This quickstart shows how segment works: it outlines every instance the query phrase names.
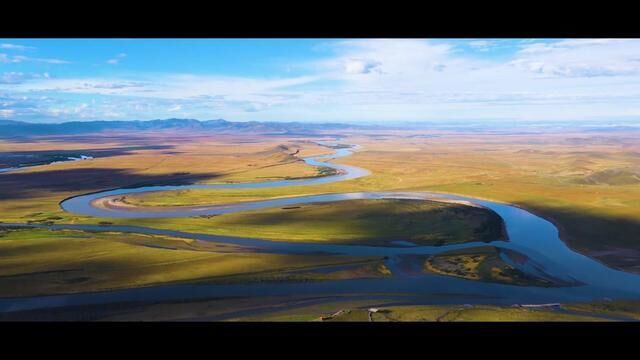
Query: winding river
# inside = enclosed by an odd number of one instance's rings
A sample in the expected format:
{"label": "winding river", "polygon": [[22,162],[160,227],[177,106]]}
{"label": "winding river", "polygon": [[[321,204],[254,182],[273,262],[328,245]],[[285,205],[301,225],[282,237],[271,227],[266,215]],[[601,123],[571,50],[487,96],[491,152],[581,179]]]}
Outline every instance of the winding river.
{"label": "winding river", "polygon": [[[225,214],[242,211],[300,204],[361,199],[416,199],[440,201],[460,201],[494,210],[503,219],[509,240],[490,242],[501,251],[502,259],[528,274],[552,280],[563,285],[552,287],[520,286],[476,281],[422,272],[415,256],[429,255],[451,250],[488,245],[478,242],[441,246],[417,246],[398,238],[395,246],[338,245],[277,241],[190,233],[144,227],[111,225],[38,225],[10,224],[14,226],[45,227],[55,229],[74,229],[94,231],[118,231],[172,236],[246,246],[260,252],[295,254],[340,254],[356,256],[384,256],[386,265],[392,270],[392,276],[383,278],[323,281],[313,282],[273,282],[230,284],[201,284],[167,285],[89,293],[0,299],[0,312],[65,306],[132,301],[160,301],[204,299],[218,297],[283,295],[310,296],[387,296],[397,298],[400,303],[415,304],[453,303],[458,304],[510,304],[562,302],[582,302],[607,299],[640,299],[640,275],[614,270],[588,257],[573,251],[560,239],[557,228],[547,220],[512,205],[450,194],[423,192],[362,192],[314,195],[228,204],[172,207],[168,209],[142,208],[96,207],[96,203],[127,194],[191,189],[256,188],[309,185],[350,180],[369,175],[369,171],[357,167],[331,163],[333,159],[350,155],[358,146],[337,148],[332,155],[310,157],[303,159],[308,165],[329,167],[338,171],[336,175],[308,179],[273,181],[256,183],[204,184],[124,188],[82,195],[64,200],[60,205],[64,210],[71,213],[109,218],[154,218]],[[524,254],[524,260],[515,261],[509,254]],[[323,142],[324,146],[336,147],[337,143]]]}

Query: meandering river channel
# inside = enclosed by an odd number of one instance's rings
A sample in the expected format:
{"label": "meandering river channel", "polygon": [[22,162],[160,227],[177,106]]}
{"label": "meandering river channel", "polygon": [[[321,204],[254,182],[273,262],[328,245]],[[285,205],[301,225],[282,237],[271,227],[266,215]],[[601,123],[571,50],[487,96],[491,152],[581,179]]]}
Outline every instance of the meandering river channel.
{"label": "meandering river channel", "polygon": [[[488,244],[479,242],[442,246],[416,246],[399,238],[395,246],[364,246],[272,241],[258,239],[200,234],[133,226],[69,225],[10,225],[98,231],[117,231],[165,235],[246,246],[261,252],[296,254],[340,254],[356,256],[384,256],[386,265],[392,270],[392,276],[381,278],[303,282],[271,282],[232,284],[201,284],[167,285],[88,293],[0,299],[0,312],[78,305],[133,301],[168,301],[245,296],[255,297],[276,295],[289,296],[360,296],[364,295],[397,297],[399,302],[410,304],[454,303],[459,304],[509,304],[563,302],[578,302],[609,299],[640,299],[640,275],[614,270],[597,261],[573,251],[560,239],[557,228],[547,220],[512,205],[450,194],[423,192],[363,192],[311,195],[231,204],[171,207],[167,209],[139,208],[97,207],[96,203],[127,194],[192,189],[259,188],[308,185],[350,180],[369,175],[369,171],[357,167],[332,163],[333,159],[350,155],[357,147],[341,147],[334,143],[325,142],[319,144],[336,148],[335,154],[304,158],[306,164],[332,168],[338,171],[336,175],[308,179],[273,181],[256,183],[204,184],[123,188],[78,196],[64,200],[60,206],[69,213],[111,218],[154,218],[225,214],[250,210],[310,203],[340,201],[356,199],[419,199],[439,201],[462,201],[493,210],[504,220],[509,241],[494,241],[489,244],[502,250],[501,257],[518,269],[532,275],[563,282],[563,286],[550,287],[520,286],[476,281],[422,272],[415,268],[415,257]],[[508,256],[511,252],[524,255],[525,260],[516,261]]]}

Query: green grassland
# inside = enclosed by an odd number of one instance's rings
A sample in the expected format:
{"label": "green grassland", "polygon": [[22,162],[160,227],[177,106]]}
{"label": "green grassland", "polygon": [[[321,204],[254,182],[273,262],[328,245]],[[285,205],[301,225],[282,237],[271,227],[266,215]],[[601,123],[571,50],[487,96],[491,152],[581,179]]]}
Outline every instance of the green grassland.
{"label": "green grassland", "polygon": [[[240,277],[244,281],[265,281],[271,279],[273,272],[299,271],[303,274],[319,267],[343,264],[359,264],[363,267],[369,266],[366,261],[381,261],[375,258],[317,255],[284,255],[251,253],[239,247],[192,240],[150,235],[115,233],[92,233],[74,230],[14,229],[0,228],[0,297],[25,296],[93,291],[154,285],[167,283],[223,280],[232,276]],[[298,279],[304,279],[303,275],[298,275]],[[323,280],[315,276],[313,280]],[[374,274],[375,267],[369,273]]]}
{"label": "green grassland", "polygon": [[387,267],[382,259],[369,257],[365,258],[355,259],[348,263],[344,264],[324,264],[313,267],[295,267],[291,266],[278,269],[247,274],[243,273],[217,277],[199,281],[199,283],[214,284],[230,284],[264,282],[304,282],[355,279],[388,277],[392,275],[391,271]]}
{"label": "green grassland", "polygon": [[132,224],[193,232],[258,238],[276,240],[355,244],[378,244],[383,245],[394,240],[405,240],[424,245],[438,245],[476,241],[489,241],[503,239],[501,217],[487,209],[434,201],[381,199],[379,200],[353,200],[310,204],[258,210],[215,216],[166,219],[138,219],[134,220],[118,219],[113,223],[124,224]]}
{"label": "green grassland", "polygon": [[158,192],[153,192],[137,194],[129,194],[123,197],[125,203],[137,206],[159,206],[163,207],[176,206],[203,205],[211,205],[233,203],[247,201],[254,201],[275,198],[284,198],[298,195],[291,195],[291,191],[283,187],[278,188],[248,189],[194,189]]}

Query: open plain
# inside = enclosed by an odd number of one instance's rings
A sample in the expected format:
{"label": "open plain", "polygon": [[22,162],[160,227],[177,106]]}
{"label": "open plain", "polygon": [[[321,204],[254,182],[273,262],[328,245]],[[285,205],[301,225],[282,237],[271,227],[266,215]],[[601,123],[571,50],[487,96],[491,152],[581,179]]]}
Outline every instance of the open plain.
{"label": "open plain", "polygon": [[[305,203],[210,215],[141,218],[92,216],[62,209],[61,201],[78,196],[112,189],[156,186],[258,184],[266,182],[293,181],[286,186],[199,188],[128,193],[103,203],[133,214],[139,209],[161,212],[192,206],[220,206],[310,196],[359,192],[430,193],[452,194],[516,206],[551,222],[569,248],[610,268],[631,274],[640,272],[640,131],[607,129],[572,130],[527,128],[523,129],[447,130],[346,130],[294,135],[254,133],[205,134],[188,132],[97,133],[88,135],[50,136],[0,140],[0,159],[16,153],[81,154],[91,157],[83,160],[46,164],[36,163],[0,174],[0,297],[6,304],[0,319],[35,319],[44,316],[63,318],[79,307],[97,306],[77,303],[50,309],[19,305],[21,300],[51,295],[86,294],[141,288],[149,289],[200,284],[207,286],[254,284],[320,284],[317,289],[270,307],[266,299],[282,296],[278,289],[233,295],[242,300],[228,302],[220,292],[195,298],[167,296],[165,300],[143,298],[135,305],[111,299],[101,310],[91,309],[94,319],[141,320],[188,319],[248,320],[431,320],[629,320],[639,313],[633,299],[613,299],[609,308],[598,305],[611,300],[596,299],[562,302],[561,308],[545,309],[511,308],[519,303],[506,297],[498,301],[484,300],[479,289],[472,306],[454,296],[436,295],[399,299],[358,292],[334,294],[322,285],[352,281],[389,281],[396,276],[423,276],[462,285],[472,283],[535,289],[578,287],[580,282],[541,274],[530,276],[518,270],[518,253],[505,254],[477,244],[509,243],[511,237],[498,213],[465,201],[422,200],[398,198]],[[261,248],[260,243],[189,239],[187,234],[257,239],[278,244],[360,245],[372,250],[368,256],[327,251],[282,253]],[[347,156],[328,160],[332,163],[367,169],[368,175],[343,181],[300,184],[296,182],[341,175],[334,168],[308,165],[304,158],[332,155],[336,149],[322,141],[359,145]],[[374,248],[451,247],[468,244],[476,246],[451,254],[388,257]],[[128,227],[147,228],[185,233],[145,234]],[[387,310],[371,315],[365,310],[373,305]],[[98,226],[94,228],[63,228],[67,226]]]}

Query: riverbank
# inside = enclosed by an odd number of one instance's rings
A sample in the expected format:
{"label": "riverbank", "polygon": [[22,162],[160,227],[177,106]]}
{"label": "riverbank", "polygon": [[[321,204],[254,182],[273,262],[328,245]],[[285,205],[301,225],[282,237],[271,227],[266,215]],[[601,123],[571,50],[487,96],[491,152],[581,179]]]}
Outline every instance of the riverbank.
{"label": "riverbank", "polygon": [[[619,279],[619,286],[625,281],[638,281],[638,279],[624,274],[619,274],[573,252],[558,238],[557,229],[550,223],[516,207],[473,198],[442,193],[426,193],[412,192],[382,193],[368,192],[316,195],[291,198],[267,200],[249,203],[229,204],[218,207],[193,207],[177,208],[172,212],[137,211],[133,214],[115,209],[98,209],[85,203],[107,196],[127,194],[125,189],[72,198],[62,203],[63,208],[69,211],[77,211],[107,217],[127,217],[134,218],[136,223],[141,223],[147,226],[154,226],[153,222],[146,223],[142,218],[185,217],[190,219],[182,220],[163,221],[154,225],[168,229],[177,227],[187,231],[221,234],[224,227],[207,226],[203,228],[203,222],[193,217],[206,215],[207,221],[225,221],[209,217],[213,215],[239,213],[225,216],[221,219],[228,219],[234,216],[243,216],[241,212],[280,208],[288,211],[293,209],[290,205],[299,205],[361,199],[404,199],[441,200],[471,204],[497,212],[507,225],[507,233],[519,235],[509,238],[516,250],[523,252],[531,261],[534,266],[526,271],[539,271],[543,268],[554,269],[553,276],[572,282],[580,282],[604,285],[611,276]],[[351,155],[348,150],[338,149],[334,155],[317,158],[304,158],[309,165],[322,165],[350,171],[342,177],[338,176],[321,179],[323,184],[365,177],[369,173],[356,167],[318,161]],[[272,182],[257,184],[236,184],[242,188],[283,187],[293,185],[314,185],[314,180],[298,182],[294,181]],[[244,235],[255,238],[269,238],[269,232],[263,229],[273,224],[278,217],[268,213],[268,219],[259,223],[260,233],[248,233]],[[192,189],[196,186],[163,187],[162,190]],[[159,191],[158,187],[138,188],[137,192]],[[314,228],[307,225],[291,233],[296,234]],[[272,239],[277,240],[292,236],[279,234]],[[246,227],[247,224],[235,225],[233,229]],[[314,219],[315,215],[303,217]],[[213,231],[204,229],[214,227]],[[229,235],[238,235],[232,231]],[[564,266],[571,267],[560,270]],[[330,228],[331,224],[324,227]]]}
{"label": "riverbank", "polygon": [[[407,299],[400,296],[396,297],[369,295],[353,296],[291,296],[281,297],[265,296],[258,299],[254,297],[240,297],[232,299],[219,298],[174,302],[146,302],[72,306],[54,309],[18,311],[7,313],[0,313],[0,321],[190,321],[257,321],[261,322],[302,321],[341,321],[369,322],[369,314],[372,322],[405,322],[417,321],[438,322],[483,321],[534,321],[557,322],[570,321],[574,322],[597,321],[640,321],[640,301],[613,301],[597,303],[568,303],[545,307],[523,307],[518,304],[500,306],[488,304],[459,304],[455,305],[439,304],[406,304]],[[377,309],[375,313],[370,312],[371,307]]]}
{"label": "riverbank", "polygon": [[[233,213],[222,216],[208,216],[204,219],[192,218],[173,218],[155,226],[187,229],[193,232],[277,240],[349,244],[390,245],[394,240],[402,239],[417,245],[442,245],[478,241],[504,240],[508,239],[503,221],[491,210],[462,201],[446,200],[439,201],[400,199],[373,199],[304,204]],[[104,210],[135,213],[140,211],[159,212],[167,211],[185,213],[207,209],[225,211],[250,202],[212,206],[154,207],[138,207],[122,202],[121,196],[100,198],[92,201],[91,206]]]}
{"label": "riverbank", "polygon": [[[67,223],[79,225],[100,222],[114,224],[93,228],[87,224],[83,229],[88,231],[163,234],[251,248],[262,253],[291,256],[293,262],[297,256],[332,256],[338,254],[360,257],[373,255],[385,258],[383,268],[371,267],[351,272],[346,279],[340,275],[313,275],[322,281],[302,281],[298,276],[273,276],[287,271],[287,267],[276,267],[263,283],[239,276],[229,283],[183,280],[178,284],[154,283],[148,287],[126,288],[105,292],[76,293],[59,297],[36,297],[16,299],[0,299],[0,307],[7,308],[54,305],[59,302],[87,306],[116,303],[124,301],[183,301],[209,296],[234,297],[259,294],[263,296],[299,294],[335,296],[354,293],[370,296],[374,294],[412,294],[416,296],[410,303],[438,302],[503,305],[510,304],[563,303],[600,300],[605,296],[617,299],[640,297],[637,276],[613,270],[591,259],[571,251],[558,237],[558,227],[534,214],[506,203],[481,200],[470,195],[476,185],[482,189],[487,183],[478,181],[465,191],[452,191],[457,188],[453,184],[439,194],[417,191],[395,192],[344,192],[364,188],[431,188],[430,173],[418,168],[400,171],[392,166],[374,170],[372,176],[364,169],[327,160],[337,158],[333,155],[305,159],[305,165],[330,164],[341,170],[339,174],[314,179],[288,180],[242,183],[231,181],[227,183],[137,187],[70,197],[61,204],[67,212],[51,221],[60,224],[59,230]],[[565,285],[551,288],[547,286],[499,284],[443,274],[426,274],[410,257],[417,254],[428,255],[449,250],[462,249],[480,245],[472,243],[437,246],[420,246],[412,239],[387,237],[385,246],[316,244],[308,240],[290,241],[286,238],[301,232],[286,229],[287,216],[315,208],[320,202],[331,210],[338,204],[347,204],[351,201],[410,200],[416,201],[437,200],[460,206],[474,205],[473,209],[489,209],[504,219],[502,230],[510,235],[508,241],[495,242],[498,248],[524,254],[515,262],[518,270],[528,274],[539,274],[544,271],[565,281]],[[281,189],[285,198],[265,198],[244,203],[231,201],[224,210],[205,204],[185,212],[183,207],[144,212],[144,207],[131,211],[116,207],[117,201],[101,208],[92,206],[92,202],[104,196],[116,198],[134,192],[213,189],[225,192],[231,189],[261,189]],[[254,231],[263,231],[276,220],[288,234],[265,241],[266,235],[256,233],[247,238],[227,238],[199,233],[215,233],[224,218],[244,217],[251,221],[255,214],[262,214],[261,224],[255,224]],[[376,222],[359,227],[362,231],[399,233],[393,226],[400,221],[385,222],[382,212]],[[324,231],[333,231],[340,222],[349,222],[347,209],[341,214],[326,213],[326,222],[317,226]],[[311,228],[307,222],[323,214],[311,210],[312,214],[297,216],[303,230]],[[168,253],[183,251],[166,244],[149,244],[148,249]],[[508,198],[515,190],[528,196],[523,188],[508,188],[504,191],[487,192],[489,199],[498,192]],[[313,195],[291,196],[291,188],[303,185]],[[413,164],[422,164],[420,156],[405,152],[402,158]],[[241,221],[230,225],[229,236],[246,225]],[[466,172],[486,171],[482,162]],[[48,219],[58,215],[41,212],[39,216]],[[350,147],[343,147],[341,155],[351,154]],[[128,228],[122,225],[148,226],[150,228]],[[267,156],[280,156],[277,151],[270,151]],[[439,164],[430,164],[437,173]],[[362,153],[357,161],[348,161],[360,165]],[[387,186],[395,181],[403,186]],[[451,193],[465,193],[467,196],[456,196]],[[350,277],[357,273],[366,277]],[[448,174],[436,173],[440,178]],[[414,185],[418,177],[422,183]]]}

